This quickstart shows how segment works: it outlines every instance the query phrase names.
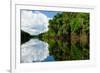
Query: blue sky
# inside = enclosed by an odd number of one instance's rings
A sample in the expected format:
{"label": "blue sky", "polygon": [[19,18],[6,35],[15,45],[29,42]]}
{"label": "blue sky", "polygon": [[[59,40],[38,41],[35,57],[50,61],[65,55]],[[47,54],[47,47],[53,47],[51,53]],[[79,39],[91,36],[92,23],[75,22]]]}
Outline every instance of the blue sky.
{"label": "blue sky", "polygon": [[[60,13],[57,11],[38,11],[44,14],[49,18],[53,18],[57,13]],[[34,9],[33,12],[35,11]]]}

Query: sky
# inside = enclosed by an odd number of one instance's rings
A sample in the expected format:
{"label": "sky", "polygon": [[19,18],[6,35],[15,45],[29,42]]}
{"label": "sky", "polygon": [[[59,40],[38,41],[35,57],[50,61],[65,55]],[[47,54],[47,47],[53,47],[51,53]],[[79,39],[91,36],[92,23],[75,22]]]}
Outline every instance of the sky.
{"label": "sky", "polygon": [[[45,11],[41,10],[41,12],[39,9],[39,13],[40,12],[44,14],[49,18],[52,18],[58,13],[60,12],[56,11]],[[35,11],[37,10],[33,10],[33,14],[34,12]]]}
{"label": "sky", "polygon": [[54,11],[46,11],[40,10],[42,11],[38,10],[22,10],[21,13],[21,29],[25,32],[29,33],[31,35],[38,35],[42,33],[46,32],[50,29],[48,27],[49,23],[49,20],[53,18],[57,13],[60,13],[57,11],[58,12]]}

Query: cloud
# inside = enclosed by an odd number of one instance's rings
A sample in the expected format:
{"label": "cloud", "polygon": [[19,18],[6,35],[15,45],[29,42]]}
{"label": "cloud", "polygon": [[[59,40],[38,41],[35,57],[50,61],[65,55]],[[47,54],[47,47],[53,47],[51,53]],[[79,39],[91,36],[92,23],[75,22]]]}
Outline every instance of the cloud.
{"label": "cloud", "polygon": [[52,20],[54,18],[48,18],[48,20]]}
{"label": "cloud", "polygon": [[47,32],[48,30],[48,25],[49,25],[48,21],[48,17],[44,14],[38,11],[34,11],[34,12],[26,10],[22,10],[24,11],[21,11],[21,29],[26,32],[30,34],[31,35],[37,35],[41,33]]}
{"label": "cloud", "polygon": [[21,45],[21,62],[24,63],[30,63],[34,61],[37,61],[35,62],[39,61],[38,62],[41,61],[45,60],[49,55],[48,44],[45,42],[41,41],[37,39],[32,39],[30,40],[24,44]]}

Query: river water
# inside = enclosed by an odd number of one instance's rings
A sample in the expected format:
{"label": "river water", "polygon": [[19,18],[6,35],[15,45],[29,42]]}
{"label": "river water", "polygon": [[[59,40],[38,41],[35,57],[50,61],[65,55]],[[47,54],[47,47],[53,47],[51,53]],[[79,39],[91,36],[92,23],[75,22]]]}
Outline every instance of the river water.
{"label": "river water", "polygon": [[54,61],[54,60],[53,56],[49,55],[49,48],[48,50],[49,44],[38,39],[30,39],[30,40],[21,45],[21,62],[24,63],[38,62],[43,61]]}

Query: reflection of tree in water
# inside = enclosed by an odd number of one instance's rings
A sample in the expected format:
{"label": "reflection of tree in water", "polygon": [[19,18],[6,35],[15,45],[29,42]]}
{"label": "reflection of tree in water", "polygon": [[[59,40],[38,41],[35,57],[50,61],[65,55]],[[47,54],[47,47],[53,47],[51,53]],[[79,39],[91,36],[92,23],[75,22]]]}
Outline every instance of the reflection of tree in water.
{"label": "reflection of tree in water", "polygon": [[69,59],[70,51],[70,46],[68,46],[68,42],[56,41],[56,43],[54,47],[49,49],[52,49],[51,54],[53,54],[53,55],[55,59],[56,60],[66,60],[67,59],[68,60]]}
{"label": "reflection of tree in water", "polygon": [[82,60],[89,59],[89,48],[88,44],[84,43],[80,44],[80,41],[76,41],[73,43],[74,42],[69,43],[65,38],[66,41],[60,40],[50,39],[47,41],[46,39],[46,42],[48,42],[49,46],[50,55],[53,55],[56,61],[70,60]]}
{"label": "reflection of tree in water", "polygon": [[28,41],[29,39],[30,41],[31,36],[27,33],[21,30],[21,44],[22,44]]}

